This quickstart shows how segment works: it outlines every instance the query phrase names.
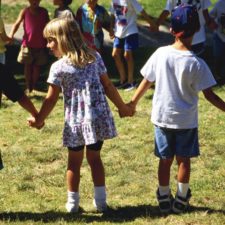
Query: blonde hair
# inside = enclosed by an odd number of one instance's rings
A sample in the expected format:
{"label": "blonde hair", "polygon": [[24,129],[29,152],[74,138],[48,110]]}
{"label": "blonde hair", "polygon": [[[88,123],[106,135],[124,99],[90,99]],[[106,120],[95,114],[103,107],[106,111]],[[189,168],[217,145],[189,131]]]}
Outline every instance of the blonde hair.
{"label": "blonde hair", "polygon": [[76,21],[70,18],[67,18],[63,17],[61,18],[56,18],[52,20],[48,23],[44,29],[43,33],[45,38],[47,39],[51,39],[51,38],[57,42],[58,48],[63,57],[67,58],[71,64],[72,64],[78,67],[84,67],[88,64],[94,62],[96,59],[96,55],[95,51],[88,47],[84,40],[83,36],[80,30],[79,26]]}

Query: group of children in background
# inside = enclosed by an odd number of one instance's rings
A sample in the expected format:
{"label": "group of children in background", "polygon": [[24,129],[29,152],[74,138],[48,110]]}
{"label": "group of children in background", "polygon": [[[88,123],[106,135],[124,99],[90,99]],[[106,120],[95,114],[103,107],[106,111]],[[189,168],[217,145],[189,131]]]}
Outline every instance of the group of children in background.
{"label": "group of children in background", "polygon": [[[29,125],[39,129],[44,126],[44,122],[55,106],[61,90],[64,97],[64,111],[65,119],[63,135],[63,145],[68,148],[68,159],[67,176],[68,194],[66,208],[68,212],[79,212],[79,193],[80,171],[86,147],[86,157],[90,166],[94,187],[94,195],[93,204],[100,213],[107,210],[104,166],[100,154],[104,141],[117,135],[113,117],[106,99],[106,95],[117,108],[121,117],[134,116],[137,103],[154,82],[155,88],[152,104],[152,113],[151,120],[154,125],[155,133],[155,154],[159,159],[157,199],[161,213],[173,212],[178,213],[183,212],[188,208],[191,191],[189,186],[191,158],[199,155],[198,134],[198,93],[202,91],[206,99],[219,109],[225,111],[225,102],[213,92],[211,88],[216,82],[206,63],[193,52],[201,53],[205,39],[204,35],[195,41],[196,35],[202,31],[203,22],[203,16],[209,26],[217,29],[215,36],[215,55],[221,58],[224,32],[224,13],[225,4],[219,0],[211,14],[215,18],[217,23],[209,16],[207,8],[209,4],[209,0],[167,1],[167,7],[156,22],[150,17],[136,0],[113,0],[111,12],[114,16],[114,23],[105,9],[97,4],[97,0],[88,0],[79,8],[75,16],[69,7],[70,1],[54,0],[54,4],[59,5],[54,14],[56,18],[49,22],[47,10],[39,6],[40,0],[29,0],[30,6],[22,10],[8,38],[3,39],[1,35],[2,40],[11,41],[19,25],[23,21],[25,31],[18,59],[25,64],[25,74],[28,89],[32,91],[38,78],[41,65],[45,63],[45,44],[58,59],[51,67],[48,79],[49,89],[39,112],[32,106],[24,93],[19,94],[20,98],[10,97],[16,101],[25,98],[25,106],[23,100],[21,105],[31,113],[32,117],[28,119]],[[106,68],[101,57],[103,41],[102,28],[108,29],[111,37],[114,37],[113,54],[120,76],[118,86],[130,90],[135,86],[133,78],[134,65],[132,51],[138,47],[137,13],[141,14],[150,25],[152,30],[157,30],[163,19],[171,13],[171,33],[175,36],[175,41],[172,45],[161,47],[155,51],[141,70],[141,73],[144,77],[134,94],[129,103],[125,104],[117,90],[108,77]],[[170,191],[170,169],[175,157],[178,164],[177,181],[177,190],[175,196]],[[126,60],[127,66],[127,74],[122,59],[122,54]],[[0,73],[6,73],[2,64]]]}

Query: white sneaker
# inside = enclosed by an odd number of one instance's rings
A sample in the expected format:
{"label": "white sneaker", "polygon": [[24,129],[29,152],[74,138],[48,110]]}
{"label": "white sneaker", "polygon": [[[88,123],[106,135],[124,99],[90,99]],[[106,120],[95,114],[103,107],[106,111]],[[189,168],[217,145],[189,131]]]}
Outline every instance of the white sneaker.
{"label": "white sneaker", "polygon": [[101,200],[96,202],[95,198],[94,200],[93,198],[93,204],[97,211],[99,212],[103,212],[107,211],[108,206],[107,205],[106,201],[104,199],[103,201]]}
{"label": "white sneaker", "polygon": [[65,206],[67,211],[67,212],[72,213],[77,213],[79,209],[79,201],[75,201],[73,202],[67,202]]}

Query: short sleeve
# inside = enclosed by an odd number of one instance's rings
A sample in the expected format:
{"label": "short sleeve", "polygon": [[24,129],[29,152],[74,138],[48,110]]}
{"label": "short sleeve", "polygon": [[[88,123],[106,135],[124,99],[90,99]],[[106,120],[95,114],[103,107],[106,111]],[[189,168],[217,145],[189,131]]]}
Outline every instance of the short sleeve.
{"label": "short sleeve", "polygon": [[108,72],[107,71],[107,70],[103,61],[102,58],[98,52],[96,55],[96,59],[97,69],[100,76]]}
{"label": "short sleeve", "polygon": [[136,0],[130,0],[131,3],[136,12],[136,13],[140,13],[143,9],[142,5]]}
{"label": "short sleeve", "polygon": [[53,84],[57,86],[61,87],[62,81],[62,75],[61,66],[59,62],[61,61],[56,61],[58,62],[53,63],[50,69],[49,76],[47,80],[47,81],[49,84]]}
{"label": "short sleeve", "polygon": [[203,90],[211,87],[217,84],[208,66],[203,60],[199,58],[199,62],[197,72],[195,75],[195,80],[194,78],[193,86],[194,90],[198,91],[202,91]]}
{"label": "short sleeve", "polygon": [[140,72],[144,78],[151,82],[154,82],[156,78],[155,74],[156,70],[155,68],[156,60],[156,53],[152,53],[154,54],[152,55],[151,56],[142,68]]}

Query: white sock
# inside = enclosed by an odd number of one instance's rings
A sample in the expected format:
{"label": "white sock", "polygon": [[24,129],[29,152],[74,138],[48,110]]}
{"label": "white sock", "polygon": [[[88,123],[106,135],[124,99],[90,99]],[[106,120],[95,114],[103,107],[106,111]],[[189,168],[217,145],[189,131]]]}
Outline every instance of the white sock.
{"label": "white sock", "polygon": [[98,201],[98,200],[102,201],[106,201],[106,187],[104,186],[95,186],[94,189],[94,199]]}
{"label": "white sock", "polygon": [[185,198],[187,195],[187,194],[189,187],[189,183],[182,183],[178,182],[177,187],[177,194],[178,196],[183,197]]}
{"label": "white sock", "polygon": [[169,185],[167,186],[160,186],[159,184],[159,192],[160,196],[167,195],[169,195],[170,191],[170,186]]}
{"label": "white sock", "polygon": [[72,203],[77,202],[75,201],[79,201],[79,192],[72,192],[68,191],[67,194],[67,202]]}

